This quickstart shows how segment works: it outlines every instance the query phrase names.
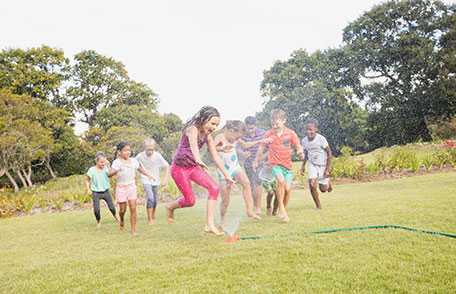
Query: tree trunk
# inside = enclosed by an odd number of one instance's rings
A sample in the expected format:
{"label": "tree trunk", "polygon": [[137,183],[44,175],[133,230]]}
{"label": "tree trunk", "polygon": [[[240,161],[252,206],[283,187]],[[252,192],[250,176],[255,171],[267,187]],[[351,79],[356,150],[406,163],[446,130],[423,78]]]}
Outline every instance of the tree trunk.
{"label": "tree trunk", "polygon": [[56,177],[56,175],[52,168],[52,167],[49,161],[47,160],[45,164],[50,173],[52,178],[55,179]]}
{"label": "tree trunk", "polygon": [[10,171],[6,170],[5,173],[10,181],[14,188],[14,192],[18,192],[19,191],[19,187],[14,178],[9,172]]}
{"label": "tree trunk", "polygon": [[20,180],[21,180],[23,187],[28,187],[28,185],[25,179],[22,174],[20,169],[19,169],[15,171]]}
{"label": "tree trunk", "polygon": [[421,139],[425,142],[429,142],[432,141],[432,137],[427,125],[427,123],[425,118],[424,116],[420,118],[418,129],[419,135]]}
{"label": "tree trunk", "polygon": [[27,169],[27,172],[24,168],[24,170],[22,170],[22,172],[26,180],[28,185],[30,186],[28,187],[32,187],[33,185],[32,178],[31,180],[32,170],[30,165]]}

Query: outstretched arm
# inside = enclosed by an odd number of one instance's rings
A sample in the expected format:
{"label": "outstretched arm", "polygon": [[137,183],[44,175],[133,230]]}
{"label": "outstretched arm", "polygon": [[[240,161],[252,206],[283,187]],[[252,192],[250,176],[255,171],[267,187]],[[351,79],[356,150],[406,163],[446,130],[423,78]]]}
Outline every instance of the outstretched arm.
{"label": "outstretched arm", "polygon": [[244,149],[247,149],[254,146],[258,144],[260,144],[264,142],[264,139],[262,139],[254,141],[246,142],[240,139],[238,142],[240,146]]}
{"label": "outstretched arm", "polygon": [[151,174],[140,164],[138,168],[138,171],[142,174],[146,176],[150,179],[154,181],[156,180],[154,176]]}

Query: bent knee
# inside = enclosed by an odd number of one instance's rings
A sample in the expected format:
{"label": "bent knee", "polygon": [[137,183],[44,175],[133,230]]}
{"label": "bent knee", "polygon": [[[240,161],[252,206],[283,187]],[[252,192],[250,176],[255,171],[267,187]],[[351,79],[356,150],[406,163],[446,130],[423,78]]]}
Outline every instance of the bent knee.
{"label": "bent knee", "polygon": [[309,179],[309,186],[313,189],[317,189],[318,185],[316,180],[311,179],[310,181]]}
{"label": "bent knee", "polygon": [[217,199],[220,192],[220,188],[219,186],[214,184],[214,185],[209,186],[208,188],[209,198],[212,199]]}
{"label": "bent knee", "polygon": [[192,207],[194,206],[196,202],[194,198],[193,199],[189,199],[181,203],[181,207]]}

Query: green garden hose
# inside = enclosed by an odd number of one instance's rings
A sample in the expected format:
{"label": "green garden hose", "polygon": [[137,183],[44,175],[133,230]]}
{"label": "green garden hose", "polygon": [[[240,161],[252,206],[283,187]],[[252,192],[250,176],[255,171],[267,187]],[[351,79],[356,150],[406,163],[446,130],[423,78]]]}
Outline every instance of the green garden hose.
{"label": "green garden hose", "polygon": [[[408,227],[397,225],[372,225],[370,226],[353,227],[345,228],[336,228],[326,229],[315,231],[308,232],[311,234],[324,234],[341,232],[358,231],[374,230],[383,229],[399,229],[408,231],[412,232],[421,233],[452,238],[456,239],[456,234],[449,233],[436,231],[425,230]],[[242,236],[239,240],[256,240],[266,238],[261,236]]]}

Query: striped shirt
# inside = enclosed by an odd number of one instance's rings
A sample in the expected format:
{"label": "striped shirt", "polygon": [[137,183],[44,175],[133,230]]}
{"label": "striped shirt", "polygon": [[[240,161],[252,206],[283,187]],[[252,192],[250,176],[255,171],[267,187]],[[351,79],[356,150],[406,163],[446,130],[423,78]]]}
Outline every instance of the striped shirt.
{"label": "striped shirt", "polygon": [[[259,143],[249,148],[241,148],[241,150],[245,152],[249,152],[249,156],[245,159],[244,165],[250,167],[253,165],[253,161],[255,160],[256,156],[259,147]],[[249,142],[261,140],[264,138],[265,132],[264,130],[260,128],[256,128],[255,132],[256,133],[252,136],[248,134],[242,137],[241,139],[245,142]]]}

